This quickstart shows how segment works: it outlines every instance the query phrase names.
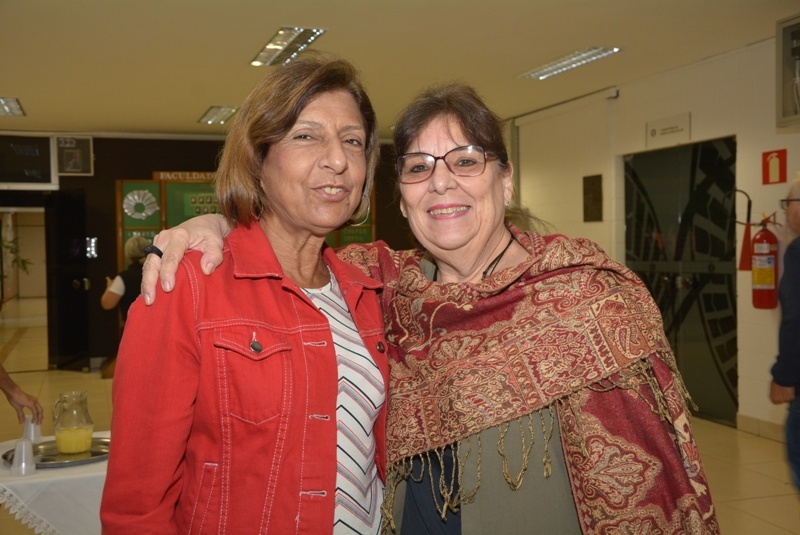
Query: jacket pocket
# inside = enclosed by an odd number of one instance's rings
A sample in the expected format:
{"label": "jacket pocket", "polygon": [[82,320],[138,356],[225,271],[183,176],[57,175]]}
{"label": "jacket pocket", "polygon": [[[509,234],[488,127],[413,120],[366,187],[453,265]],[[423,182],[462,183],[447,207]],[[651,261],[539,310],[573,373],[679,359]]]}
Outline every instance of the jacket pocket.
{"label": "jacket pocket", "polygon": [[218,507],[210,507],[215,486],[218,466],[216,463],[204,463],[198,486],[198,494],[191,513],[191,520],[188,532],[192,534],[211,533],[215,532],[219,514]]}
{"label": "jacket pocket", "polygon": [[251,425],[260,425],[270,421],[280,414],[286,402],[284,398],[290,393],[288,386],[291,371],[290,366],[291,345],[286,337],[262,327],[242,326],[219,328],[215,333],[215,345],[220,352],[218,361],[221,367],[219,374],[223,392],[227,392],[228,407],[223,407],[223,412],[227,412],[233,417]]}

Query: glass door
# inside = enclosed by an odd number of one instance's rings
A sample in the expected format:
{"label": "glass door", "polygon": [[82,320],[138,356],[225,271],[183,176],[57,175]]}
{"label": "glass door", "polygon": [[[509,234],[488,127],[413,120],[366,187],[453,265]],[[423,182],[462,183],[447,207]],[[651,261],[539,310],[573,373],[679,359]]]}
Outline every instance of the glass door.
{"label": "glass door", "polygon": [[641,277],[654,297],[662,313],[666,334],[675,353],[679,369],[701,416],[734,426],[738,404],[737,385],[735,202],[736,140],[731,137],[667,149],[625,156],[626,264]]}

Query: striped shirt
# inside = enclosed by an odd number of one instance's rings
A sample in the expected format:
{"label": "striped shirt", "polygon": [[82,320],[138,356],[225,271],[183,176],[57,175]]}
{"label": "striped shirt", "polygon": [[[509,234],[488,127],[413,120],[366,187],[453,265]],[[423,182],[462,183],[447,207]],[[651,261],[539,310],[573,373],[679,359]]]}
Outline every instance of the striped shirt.
{"label": "striped shirt", "polygon": [[317,308],[328,318],[337,359],[338,375],[338,389],[336,415],[337,421],[337,472],[335,498],[334,534],[378,534],[380,529],[380,511],[384,490],[375,465],[375,454],[376,446],[373,426],[386,399],[386,389],[379,369],[367,351],[350,314],[335,278],[331,272],[331,282],[320,289],[304,289],[306,294]]}

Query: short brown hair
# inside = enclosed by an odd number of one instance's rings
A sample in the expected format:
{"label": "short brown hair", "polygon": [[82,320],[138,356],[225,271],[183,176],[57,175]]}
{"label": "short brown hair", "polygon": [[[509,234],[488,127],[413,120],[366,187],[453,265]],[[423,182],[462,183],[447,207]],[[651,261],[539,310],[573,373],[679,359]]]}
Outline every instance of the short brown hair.
{"label": "short brown hair", "polygon": [[395,126],[394,141],[397,157],[407,152],[410,145],[430,122],[439,117],[451,117],[460,124],[469,142],[480,146],[486,151],[495,153],[501,166],[508,165],[508,154],[503,136],[502,120],[487,107],[474,88],[460,83],[450,84],[432,87],[422,92],[401,114]]}
{"label": "short brown hair", "polygon": [[[226,139],[215,181],[216,193],[222,212],[229,222],[247,225],[255,218],[259,218],[269,204],[261,184],[261,170],[271,145],[281,140],[295,124],[298,117],[309,101],[320,94],[343,89],[353,96],[360,110],[367,136],[365,151],[367,166],[367,174],[363,193],[369,198],[380,151],[375,113],[353,65],[346,61],[313,51],[306,51],[289,63],[281,66],[266,76],[251,92],[236,114]],[[351,218],[358,221],[369,207],[362,200]]]}

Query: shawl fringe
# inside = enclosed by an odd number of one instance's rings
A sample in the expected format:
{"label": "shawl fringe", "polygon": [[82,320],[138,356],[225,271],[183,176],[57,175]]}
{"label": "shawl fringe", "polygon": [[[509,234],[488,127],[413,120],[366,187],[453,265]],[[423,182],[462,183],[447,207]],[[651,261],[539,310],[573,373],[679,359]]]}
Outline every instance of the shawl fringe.
{"label": "shawl fringe", "polygon": [[[397,488],[402,481],[408,479],[418,483],[422,481],[426,470],[431,484],[432,499],[441,518],[445,519],[447,511],[457,512],[463,504],[472,503],[481,483],[481,461],[483,453],[481,433],[456,443],[402,459],[388,467],[382,511],[382,521],[381,532],[386,535],[396,531],[393,509]],[[578,436],[562,432],[562,437],[579,446],[585,457],[589,456],[581,426],[580,392],[575,392],[518,419],[522,450],[521,468],[515,476],[511,474],[506,453],[506,440],[512,440],[508,435],[510,421],[495,427],[500,433],[496,449],[502,460],[503,476],[512,492],[520,489],[529,466],[529,460],[534,444],[534,420],[537,414],[544,439],[543,475],[546,480],[552,473],[552,462],[549,447],[556,423],[556,412],[571,413],[577,425]],[[655,376],[652,361],[648,359],[642,359],[588,387],[592,391],[603,392],[617,388],[629,391],[644,401],[661,420],[673,424],[673,419],[665,396]],[[676,389],[684,400],[696,410],[671,354],[664,353],[657,355],[671,370]],[[477,444],[477,482],[473,489],[465,490],[462,485],[465,463],[473,451],[473,438]],[[434,481],[431,458],[435,457],[441,467],[445,467],[444,452],[449,446],[453,451],[453,467],[448,476],[443,469],[436,484]],[[413,469],[413,460],[420,460],[421,469],[416,475]],[[652,394],[654,403],[644,394],[645,390]]]}

